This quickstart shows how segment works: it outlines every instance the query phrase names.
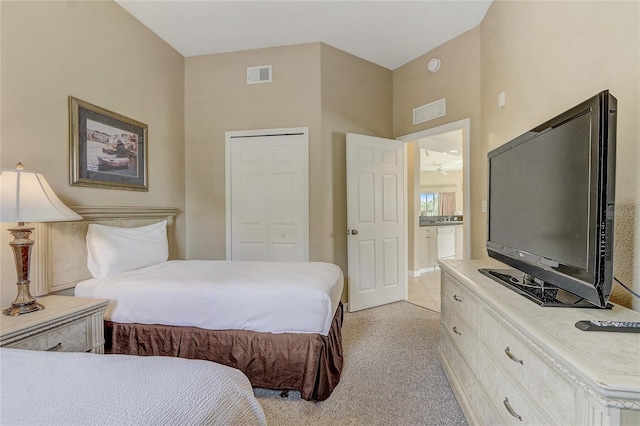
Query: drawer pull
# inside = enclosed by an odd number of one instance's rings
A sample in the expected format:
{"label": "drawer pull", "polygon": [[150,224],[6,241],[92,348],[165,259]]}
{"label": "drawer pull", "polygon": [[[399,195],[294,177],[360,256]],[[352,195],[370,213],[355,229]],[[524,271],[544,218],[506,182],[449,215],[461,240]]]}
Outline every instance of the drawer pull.
{"label": "drawer pull", "polygon": [[62,348],[62,344],[61,342],[57,344],[45,350],[48,351],[56,351]]}
{"label": "drawer pull", "polygon": [[509,403],[508,399],[506,396],[503,402],[503,403],[507,410],[508,410],[509,414],[521,421],[522,421],[522,417],[515,412]]}
{"label": "drawer pull", "polygon": [[458,335],[462,335],[457,329],[455,325],[452,329],[454,332],[455,333]]}
{"label": "drawer pull", "polygon": [[462,302],[462,299],[457,296],[457,294],[454,294],[453,297],[453,299],[459,302]]}
{"label": "drawer pull", "polygon": [[524,365],[523,361],[515,357],[511,352],[509,347],[506,347],[506,348],[504,351],[509,358],[513,361],[522,364],[520,365]]}

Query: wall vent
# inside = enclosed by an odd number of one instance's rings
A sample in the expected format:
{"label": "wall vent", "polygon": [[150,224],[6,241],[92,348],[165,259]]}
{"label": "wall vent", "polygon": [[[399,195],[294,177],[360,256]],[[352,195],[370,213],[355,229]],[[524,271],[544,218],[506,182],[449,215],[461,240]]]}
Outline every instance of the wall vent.
{"label": "wall vent", "polygon": [[413,109],[413,124],[417,124],[423,122],[440,117],[446,115],[446,98],[444,98],[433,102]]}
{"label": "wall vent", "polygon": [[268,83],[272,82],[272,65],[262,65],[264,66],[247,67],[247,84],[251,84]]}

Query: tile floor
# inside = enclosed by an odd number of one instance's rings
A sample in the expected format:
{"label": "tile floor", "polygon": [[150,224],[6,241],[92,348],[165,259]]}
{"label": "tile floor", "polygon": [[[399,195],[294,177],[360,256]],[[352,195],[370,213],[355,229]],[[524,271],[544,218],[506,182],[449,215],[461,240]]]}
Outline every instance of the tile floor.
{"label": "tile floor", "polygon": [[441,312],[440,285],[440,278],[441,272],[439,268],[434,271],[425,273],[418,277],[408,277],[408,297],[407,301],[417,305],[437,312]]}

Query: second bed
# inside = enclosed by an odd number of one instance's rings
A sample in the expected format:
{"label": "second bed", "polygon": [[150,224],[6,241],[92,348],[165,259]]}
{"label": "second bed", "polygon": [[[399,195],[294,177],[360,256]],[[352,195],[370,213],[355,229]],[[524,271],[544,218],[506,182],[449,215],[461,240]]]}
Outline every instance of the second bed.
{"label": "second bed", "polygon": [[[325,400],[339,383],[343,360],[341,330],[344,310],[340,301],[343,288],[343,273],[337,265],[320,262],[271,262],[188,260],[161,261],[146,267],[121,266],[137,256],[146,243],[139,239],[149,230],[165,232],[161,226],[155,226],[127,229],[90,225],[87,239],[89,262],[94,278],[77,283],[75,296],[110,299],[105,315],[105,352],[115,354],[170,356],[214,361],[239,369],[247,375],[253,386],[279,390],[299,390],[302,398],[309,400]],[[103,248],[116,235],[117,247]],[[149,243],[147,254],[157,248]],[[122,254],[131,251],[126,258]]]}

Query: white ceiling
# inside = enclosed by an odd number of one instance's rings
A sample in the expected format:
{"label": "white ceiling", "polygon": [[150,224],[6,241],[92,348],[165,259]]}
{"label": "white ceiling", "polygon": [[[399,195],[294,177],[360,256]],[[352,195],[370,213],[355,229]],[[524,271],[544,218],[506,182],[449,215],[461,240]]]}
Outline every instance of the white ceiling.
{"label": "white ceiling", "polygon": [[455,130],[448,132],[439,134],[423,138],[419,140],[420,152],[420,165],[422,171],[444,171],[463,170],[462,143],[463,139],[462,130]]}
{"label": "white ceiling", "polygon": [[480,24],[491,4],[491,0],[459,1],[455,0],[371,1],[309,1],[299,0],[277,1],[157,0],[115,0],[125,9],[185,57],[315,42],[321,42],[392,70],[405,64]]}

